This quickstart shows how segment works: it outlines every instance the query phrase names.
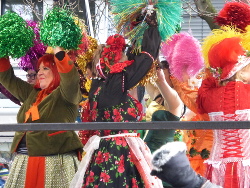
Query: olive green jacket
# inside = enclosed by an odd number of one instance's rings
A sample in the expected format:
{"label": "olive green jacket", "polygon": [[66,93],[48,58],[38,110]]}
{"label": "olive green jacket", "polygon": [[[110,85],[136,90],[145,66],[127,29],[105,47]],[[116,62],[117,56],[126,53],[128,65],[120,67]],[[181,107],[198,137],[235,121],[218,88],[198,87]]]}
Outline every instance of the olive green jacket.
{"label": "olive green jacket", "polygon": [[[61,79],[59,87],[43,99],[38,106],[38,108],[40,119],[33,121],[29,117],[27,123],[39,123],[41,127],[45,123],[66,123],[75,122],[78,111],[78,105],[81,99],[81,96],[79,82],[79,75],[75,67],[73,65],[70,71],[66,73],[60,73],[60,77]],[[16,132],[12,144],[11,151],[15,152],[22,138],[26,133],[26,143],[28,150],[28,156],[42,156],[66,153],[75,150],[81,150],[83,146],[77,135],[74,131],[28,131],[26,132]],[[17,122],[22,124],[25,120],[25,114],[36,100],[39,90],[35,88],[26,82],[15,76],[12,67],[2,73],[0,68],[0,83],[18,99],[23,103],[17,115]],[[61,61],[57,60],[56,63],[66,63],[71,64],[71,61],[65,62],[66,58]],[[6,63],[6,59],[0,58],[0,67],[2,62]]]}

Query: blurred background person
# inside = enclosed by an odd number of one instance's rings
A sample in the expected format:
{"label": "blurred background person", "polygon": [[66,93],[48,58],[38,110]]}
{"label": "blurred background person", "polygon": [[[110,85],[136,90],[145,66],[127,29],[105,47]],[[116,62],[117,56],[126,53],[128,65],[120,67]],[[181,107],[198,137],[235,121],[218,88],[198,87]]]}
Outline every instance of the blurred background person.
{"label": "blurred background person", "polygon": [[27,80],[28,83],[33,85],[36,84],[37,76],[37,71],[33,69],[27,69],[27,71],[25,72],[27,72],[26,76]]}

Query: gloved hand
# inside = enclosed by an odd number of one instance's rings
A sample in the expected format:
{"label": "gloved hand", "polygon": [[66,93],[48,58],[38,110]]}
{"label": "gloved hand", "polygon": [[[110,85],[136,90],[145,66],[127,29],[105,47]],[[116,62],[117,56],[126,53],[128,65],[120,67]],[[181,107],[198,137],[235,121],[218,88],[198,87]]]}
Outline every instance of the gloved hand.
{"label": "gloved hand", "polygon": [[147,24],[151,27],[156,27],[158,24],[157,23],[156,8],[155,10],[154,5],[147,5],[144,9],[143,7],[141,14],[143,18],[146,17],[145,20]]}
{"label": "gloved hand", "polygon": [[147,13],[146,18],[146,22],[149,26],[154,27],[156,27],[158,25],[157,22],[157,18],[156,11],[154,10],[150,10],[150,13]]}
{"label": "gloved hand", "polygon": [[173,187],[178,188],[199,188],[203,185],[202,184],[207,180],[199,175],[191,168],[190,163],[186,155],[186,144],[183,142],[169,142],[153,153],[153,161],[152,159],[153,169],[150,175],[154,175],[156,176],[162,180],[172,185]]}

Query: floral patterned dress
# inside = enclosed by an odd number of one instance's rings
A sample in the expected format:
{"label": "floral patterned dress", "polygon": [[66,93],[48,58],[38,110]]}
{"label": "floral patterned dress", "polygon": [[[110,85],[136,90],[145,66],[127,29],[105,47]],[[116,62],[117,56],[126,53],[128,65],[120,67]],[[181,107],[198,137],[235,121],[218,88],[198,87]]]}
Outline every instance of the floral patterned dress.
{"label": "floral patterned dress", "polygon": [[[82,186],[84,188],[99,188],[104,187],[125,188],[160,187],[162,186],[149,184],[145,181],[145,177],[149,177],[151,173],[145,173],[143,166],[139,164],[138,153],[135,153],[136,148],[131,149],[131,145],[138,145],[136,144],[129,144],[126,137],[121,133],[132,133],[137,131],[131,130],[104,130],[102,131],[95,131],[95,134],[101,137],[98,148],[94,150],[84,175]],[[128,66],[121,72],[107,75],[106,79],[93,79],[91,89],[89,93],[90,115],[90,119],[94,122],[126,122],[137,121],[142,110],[141,104],[128,94],[128,90],[133,87],[145,76],[152,66],[153,60],[147,53],[141,53],[135,56],[131,55],[129,59],[133,58],[134,62]],[[160,41],[159,34],[156,27],[152,27],[145,31],[142,46],[142,50],[147,52],[155,58],[158,56]],[[141,145],[139,150],[143,152],[146,151],[150,153],[149,149],[139,137],[135,138]],[[88,145],[91,141],[89,139]]]}

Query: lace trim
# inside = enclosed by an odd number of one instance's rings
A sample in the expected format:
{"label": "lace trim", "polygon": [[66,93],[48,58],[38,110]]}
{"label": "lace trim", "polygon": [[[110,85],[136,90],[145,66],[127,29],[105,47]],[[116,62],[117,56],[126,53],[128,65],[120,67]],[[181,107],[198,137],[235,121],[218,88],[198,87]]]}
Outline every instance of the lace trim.
{"label": "lace trim", "polygon": [[217,161],[207,160],[203,162],[213,166],[215,168],[219,168],[221,164],[226,163],[237,162],[241,162],[243,166],[250,166],[250,159],[243,160],[243,159],[236,158],[233,158],[229,159],[224,159],[220,161]]}
{"label": "lace trim", "polygon": [[214,112],[208,113],[209,117],[210,117],[210,121],[245,121],[250,120],[250,109],[245,109],[243,110],[237,110],[236,109],[235,114],[225,114],[224,116],[224,112]]}
{"label": "lace trim", "polygon": [[243,166],[250,166],[250,159],[246,159],[248,160],[243,160],[242,162]]}
{"label": "lace trim", "polygon": [[139,137],[138,133],[119,133],[121,134],[110,135],[101,137],[99,138],[105,139],[106,138],[121,137]]}

